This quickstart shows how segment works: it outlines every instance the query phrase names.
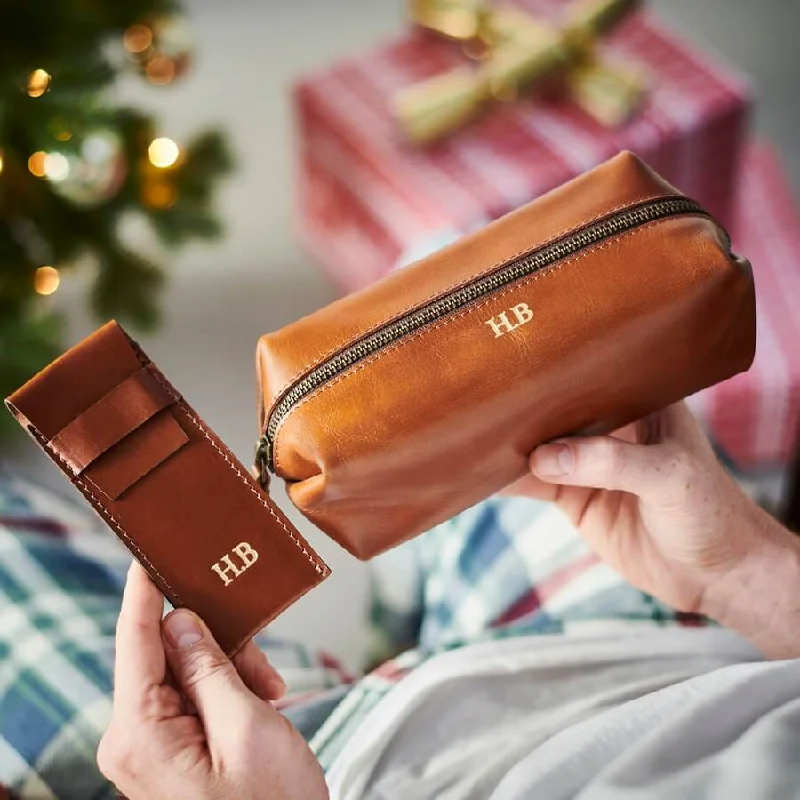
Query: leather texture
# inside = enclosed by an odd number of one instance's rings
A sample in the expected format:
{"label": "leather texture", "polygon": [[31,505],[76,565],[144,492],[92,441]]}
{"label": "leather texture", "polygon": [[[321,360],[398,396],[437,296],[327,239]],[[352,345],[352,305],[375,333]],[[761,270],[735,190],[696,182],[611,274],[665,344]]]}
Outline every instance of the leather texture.
{"label": "leather texture", "polygon": [[231,655],[262,627],[329,574],[329,570],[251,476],[119,325],[111,321],[59,358],[6,400],[8,408],[94,507],[142,565],[173,605],[187,607],[201,615],[225,651]]}
{"label": "leather texture", "polygon": [[[610,431],[748,368],[755,352],[755,296],[750,265],[730,252],[726,234],[709,218],[696,214],[669,217],[612,237],[479,300],[361,360],[305,397],[287,414],[277,430],[273,451],[275,472],[286,480],[290,499],[314,523],[360,559],[370,558],[467,508],[525,474],[528,454],[541,442],[579,433]],[[632,154],[627,152],[433,255],[260,340],[256,360],[261,395],[259,413],[262,431],[272,406],[310,369],[382,326],[507,263],[606,216],[651,200],[680,194]],[[522,303],[533,313],[530,321],[497,338],[486,323]]]}
{"label": "leather texture", "polygon": [[[73,474],[77,475],[119,441],[142,425],[158,412],[175,402],[166,389],[145,366],[137,372],[132,374],[68,424],[47,443],[64,461]],[[184,435],[182,441],[187,441]]]}

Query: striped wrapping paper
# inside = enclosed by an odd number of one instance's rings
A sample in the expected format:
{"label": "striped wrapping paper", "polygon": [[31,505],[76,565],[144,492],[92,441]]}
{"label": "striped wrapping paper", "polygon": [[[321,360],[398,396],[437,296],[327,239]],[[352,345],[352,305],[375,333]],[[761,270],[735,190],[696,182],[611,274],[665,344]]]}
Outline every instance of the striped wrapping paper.
{"label": "striped wrapping paper", "polygon": [[742,165],[742,173],[731,232],[735,248],[752,262],[756,284],[758,316],[757,329],[758,341],[755,361],[750,371],[707,390],[690,401],[694,411],[705,421],[715,441],[739,470],[765,469],[789,461],[796,447],[800,405],[800,216],[780,162],[772,148],[763,142],[748,146]]}
{"label": "striped wrapping paper", "polygon": [[[668,31],[648,15],[641,14],[625,22],[602,46],[607,56],[640,65],[649,76],[652,87],[645,108],[627,125],[614,129],[600,126],[567,100],[539,101],[527,96],[513,103],[498,104],[482,119],[432,147],[416,149],[405,141],[390,113],[390,98],[399,89],[463,63],[459,46],[426,32],[411,31],[364,54],[347,58],[297,82],[292,93],[297,125],[298,183],[297,232],[305,247],[345,291],[357,290],[387,273],[402,255],[433,238],[463,233],[524,203],[625,149],[630,149],[724,221],[730,222],[742,145],[747,129],[749,90],[744,80]],[[558,0],[517,0],[518,4],[542,16],[555,17],[561,4]]]}

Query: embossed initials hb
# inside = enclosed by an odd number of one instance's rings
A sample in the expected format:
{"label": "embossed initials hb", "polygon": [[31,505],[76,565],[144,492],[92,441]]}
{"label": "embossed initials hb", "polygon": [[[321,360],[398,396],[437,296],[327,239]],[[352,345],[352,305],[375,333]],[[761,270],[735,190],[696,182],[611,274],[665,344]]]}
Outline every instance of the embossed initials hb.
{"label": "embossed initials hb", "polygon": [[[521,303],[486,321],[485,324],[490,326],[496,339],[529,322],[533,319],[533,313],[526,303]],[[512,314],[516,320],[516,325],[509,319],[508,314]]]}
{"label": "embossed initials hb", "polygon": [[241,542],[231,549],[231,553],[237,556],[241,562],[240,566],[227,554],[223,556],[220,560],[210,567],[220,578],[226,587],[257,561],[259,556],[258,552],[247,542]]}

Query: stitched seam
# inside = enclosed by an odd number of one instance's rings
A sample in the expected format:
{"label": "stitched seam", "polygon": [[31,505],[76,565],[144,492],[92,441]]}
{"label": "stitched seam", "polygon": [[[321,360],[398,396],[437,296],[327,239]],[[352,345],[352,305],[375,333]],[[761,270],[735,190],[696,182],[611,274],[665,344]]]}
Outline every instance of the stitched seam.
{"label": "stitched seam", "polygon": [[365,368],[371,363],[417,339],[476,311],[488,304],[510,293],[556,273],[565,267],[597,253],[623,240],[639,234],[665,220],[654,220],[654,221],[613,238],[598,247],[591,247],[585,251],[534,274],[522,281],[514,283],[499,292],[493,293],[480,302],[469,306],[457,314],[446,318],[407,337],[399,340],[393,344],[379,351],[333,379],[305,397],[287,413],[275,433],[273,451],[276,473],[280,475],[280,459],[277,443],[279,433],[289,416],[311,399],[320,395],[339,382]]}
{"label": "stitched seam", "polygon": [[68,473],[79,488],[92,500],[94,505],[103,511],[107,521],[124,541],[137,558],[145,563],[170,592],[178,604],[182,605],[179,595],[152,562],[131,537],[127,534],[118,520],[109,510],[105,503],[93,494],[87,485],[88,481],[99,493],[104,494],[101,488],[87,475],[81,477],[73,474],[69,468],[67,463],[58,452],[47,446],[47,448]]}
{"label": "stitched seam", "polygon": [[[91,492],[81,478],[75,478],[76,482],[105,512],[109,521],[115,529],[142,562],[146,563],[168,590],[177,603],[181,605],[183,604],[180,597],[176,591],[147,556],[135,542],[126,533],[117,519],[99,499]],[[96,484],[91,480],[92,485],[100,491]],[[87,475],[86,480],[90,480]]]}
{"label": "stitched seam", "polygon": [[[156,368],[151,370],[152,374],[183,410],[198,429],[235,472],[248,489],[265,508],[307,558],[314,567],[317,573],[323,575],[327,574],[327,570],[319,563],[281,519],[270,505],[245,476],[231,458],[220,447],[205,427],[194,414],[180,394],[164,379]],[[150,366],[143,361],[140,354],[139,358],[145,366]]]}
{"label": "stitched seam", "polygon": [[[424,299],[408,306],[377,325],[363,329],[342,343],[338,344],[322,355],[306,363],[306,365],[294,373],[274,395],[275,399],[265,417],[266,421],[283,394],[295,380],[309,370],[317,366],[336,352],[345,348],[363,336],[392,322],[417,307],[425,305],[439,296],[450,292],[464,285],[531,251],[531,246],[522,249],[471,275],[443,289],[439,289]],[[646,203],[661,197],[669,197],[663,193],[650,195],[642,199],[617,205],[557,234],[538,245],[534,249],[540,249],[546,247],[553,242],[601,219],[624,209]]]}

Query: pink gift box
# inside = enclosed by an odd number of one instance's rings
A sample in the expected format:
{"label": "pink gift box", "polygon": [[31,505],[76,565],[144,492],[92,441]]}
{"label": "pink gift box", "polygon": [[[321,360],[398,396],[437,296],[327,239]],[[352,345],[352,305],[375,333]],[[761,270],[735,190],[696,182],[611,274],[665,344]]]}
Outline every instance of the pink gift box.
{"label": "pink gift box", "polygon": [[[399,260],[431,240],[465,232],[532,199],[626,148],[635,152],[678,187],[729,224],[749,106],[748,87],[739,76],[662,27],[651,15],[639,14],[624,22],[602,45],[607,55],[643,67],[652,87],[644,108],[627,125],[614,129],[601,126],[566,99],[542,101],[526,95],[513,103],[497,104],[479,120],[438,143],[422,149],[407,142],[390,112],[390,101],[395,91],[464,62],[459,46],[425,31],[413,30],[362,55],[347,58],[297,82],[292,95],[296,117],[299,196],[295,219],[302,243],[345,292],[359,289],[387,273]],[[544,17],[554,17],[562,4],[553,0],[519,0],[518,4]]]}
{"label": "pink gift box", "polygon": [[800,216],[779,160],[770,146],[760,142],[749,147],[743,160],[741,179],[731,231],[735,249],[751,261],[755,277],[758,315],[757,330],[758,341],[755,361],[750,371],[700,393],[690,401],[694,411],[703,419],[715,441],[739,469],[759,468],[787,463],[791,458],[797,445],[800,404]]}

